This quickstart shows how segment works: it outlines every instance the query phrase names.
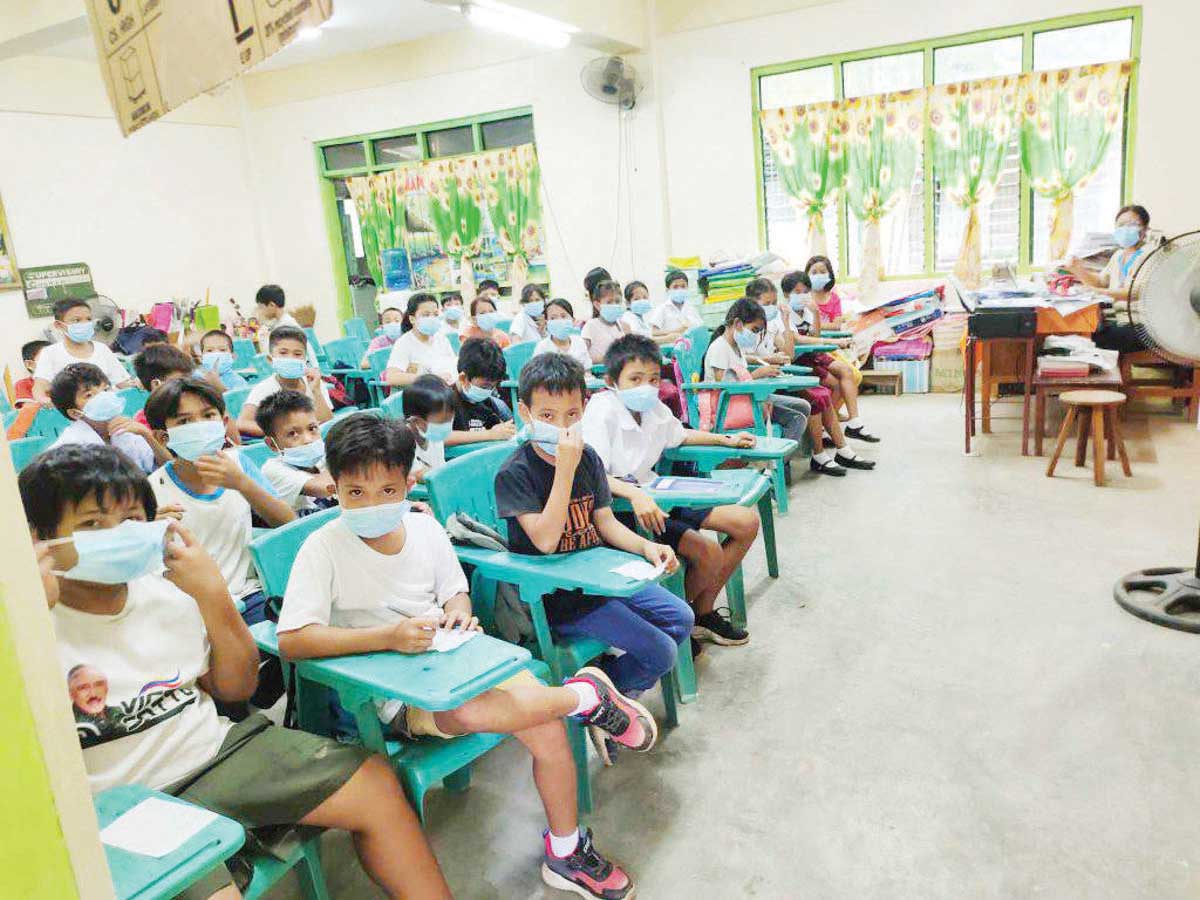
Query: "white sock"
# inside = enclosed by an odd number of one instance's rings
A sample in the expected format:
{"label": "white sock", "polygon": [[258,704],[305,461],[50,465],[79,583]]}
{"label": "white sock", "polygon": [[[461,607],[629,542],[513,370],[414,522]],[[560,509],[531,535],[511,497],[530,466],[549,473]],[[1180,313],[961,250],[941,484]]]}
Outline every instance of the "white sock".
{"label": "white sock", "polygon": [[838,449],[836,456],[842,458],[852,460],[856,458],[856,454],[848,444],[847,446]]}
{"label": "white sock", "polygon": [[600,700],[597,690],[591,683],[581,680],[568,682],[565,686],[575,692],[578,697],[578,704],[569,715],[576,716],[590,713],[598,705]]}
{"label": "white sock", "polygon": [[578,827],[568,835],[561,837],[556,835],[551,831],[547,831],[549,839],[551,852],[555,857],[564,858],[570,855],[576,849],[579,839],[579,834]]}
{"label": "white sock", "polygon": [[814,453],[812,458],[819,464],[823,465],[833,461],[833,455],[827,450],[823,450],[818,453]]}
{"label": "white sock", "polygon": [[863,427],[863,425],[860,418],[856,417],[851,419],[845,423],[847,429],[851,428],[856,429]]}

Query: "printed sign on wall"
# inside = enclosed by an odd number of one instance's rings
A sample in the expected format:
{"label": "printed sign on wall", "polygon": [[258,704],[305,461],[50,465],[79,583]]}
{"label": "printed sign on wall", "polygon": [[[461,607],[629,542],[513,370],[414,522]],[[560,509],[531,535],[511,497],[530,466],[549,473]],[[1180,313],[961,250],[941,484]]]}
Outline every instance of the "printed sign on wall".
{"label": "printed sign on wall", "polygon": [[126,136],[199,95],[226,82],[281,50],[305,28],[319,26],[332,16],[333,0],[102,0],[88,0],[89,19],[111,105]]}
{"label": "printed sign on wall", "polygon": [[24,268],[20,270],[20,278],[23,283],[27,310],[31,319],[51,316],[54,303],[58,300],[67,298],[88,299],[96,295],[89,266],[83,263]]}

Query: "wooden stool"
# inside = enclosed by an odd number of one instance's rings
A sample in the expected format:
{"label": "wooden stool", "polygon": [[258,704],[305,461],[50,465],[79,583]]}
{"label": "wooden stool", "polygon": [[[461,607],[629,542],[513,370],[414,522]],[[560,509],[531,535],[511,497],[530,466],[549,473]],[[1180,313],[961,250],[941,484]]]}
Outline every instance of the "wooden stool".
{"label": "wooden stool", "polygon": [[1127,477],[1133,475],[1121,433],[1117,408],[1126,401],[1125,395],[1116,391],[1100,390],[1078,390],[1062,393],[1059,400],[1067,406],[1066,415],[1047,469],[1047,477],[1053,477],[1056,466],[1074,423],[1078,417],[1078,434],[1075,461],[1077,467],[1085,466],[1089,433],[1093,447],[1094,479],[1096,487],[1105,484],[1105,457],[1114,458],[1114,452],[1119,455],[1124,473]]}
{"label": "wooden stool", "polygon": [[896,371],[889,371],[868,369],[860,371],[863,378],[863,384],[878,388],[887,387],[893,395],[900,396],[903,392],[902,372]]}

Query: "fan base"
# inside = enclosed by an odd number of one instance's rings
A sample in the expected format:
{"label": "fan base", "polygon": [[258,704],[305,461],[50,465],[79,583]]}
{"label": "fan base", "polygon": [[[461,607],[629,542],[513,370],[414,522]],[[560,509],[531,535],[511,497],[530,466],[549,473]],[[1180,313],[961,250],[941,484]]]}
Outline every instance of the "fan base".
{"label": "fan base", "polygon": [[1151,623],[1178,630],[1200,633],[1200,578],[1195,570],[1180,568],[1158,568],[1138,571],[1124,577],[1114,585],[1114,599],[1123,609]]}

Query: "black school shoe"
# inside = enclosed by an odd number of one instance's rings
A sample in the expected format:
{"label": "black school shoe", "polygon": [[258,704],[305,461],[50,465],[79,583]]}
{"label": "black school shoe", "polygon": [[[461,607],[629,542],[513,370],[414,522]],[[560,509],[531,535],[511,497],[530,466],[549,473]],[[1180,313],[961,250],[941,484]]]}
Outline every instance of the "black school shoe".
{"label": "black school shoe", "polygon": [[848,427],[843,430],[847,437],[870,443],[880,443],[881,439],[867,431],[865,427],[851,428]]}
{"label": "black school shoe", "polygon": [[736,646],[748,643],[750,635],[747,631],[734,626],[727,615],[723,615],[720,610],[714,610],[696,618],[692,633],[694,640],[701,640],[725,646]]}
{"label": "black school shoe", "polygon": [[838,477],[845,477],[846,473],[845,469],[832,460],[825,463],[820,463],[814,458],[810,460],[810,469],[819,474],[828,475]]}
{"label": "black school shoe", "polygon": [[840,453],[835,455],[835,459],[838,464],[843,467],[869,471],[874,469],[877,464],[873,461],[869,461],[859,457],[849,458],[844,457]]}

